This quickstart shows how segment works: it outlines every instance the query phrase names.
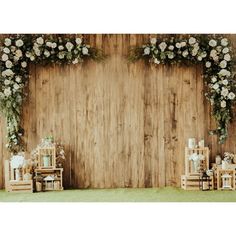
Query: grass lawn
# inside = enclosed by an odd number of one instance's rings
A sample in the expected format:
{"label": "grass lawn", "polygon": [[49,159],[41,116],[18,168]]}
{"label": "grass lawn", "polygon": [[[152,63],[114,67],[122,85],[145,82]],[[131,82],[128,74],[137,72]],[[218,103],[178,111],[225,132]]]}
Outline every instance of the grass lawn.
{"label": "grass lawn", "polygon": [[165,188],[144,188],[134,189],[130,188],[124,189],[102,189],[70,190],[66,190],[58,192],[54,191],[54,192],[26,193],[8,193],[3,190],[0,190],[0,202],[236,202],[236,191],[204,191],[206,192],[198,191],[185,191],[178,188],[167,187]]}

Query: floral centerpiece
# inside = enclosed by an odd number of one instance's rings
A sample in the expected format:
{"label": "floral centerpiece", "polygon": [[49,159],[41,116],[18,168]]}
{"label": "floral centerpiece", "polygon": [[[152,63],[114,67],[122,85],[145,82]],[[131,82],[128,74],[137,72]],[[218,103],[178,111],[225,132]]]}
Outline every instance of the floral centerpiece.
{"label": "floral centerpiece", "polygon": [[233,163],[231,162],[235,160],[236,155],[234,153],[226,152],[224,154],[224,161],[225,161],[229,164]]}

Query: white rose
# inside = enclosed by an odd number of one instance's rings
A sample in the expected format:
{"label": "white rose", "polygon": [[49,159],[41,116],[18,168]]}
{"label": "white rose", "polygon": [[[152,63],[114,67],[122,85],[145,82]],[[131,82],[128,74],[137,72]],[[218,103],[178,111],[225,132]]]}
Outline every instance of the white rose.
{"label": "white rose", "polygon": [[16,83],[13,85],[13,87],[16,91],[17,90],[21,87]]}
{"label": "white rose", "polygon": [[58,54],[58,58],[61,59],[62,59],[66,56],[65,55],[63,52],[59,52]]}
{"label": "white rose", "polygon": [[207,54],[204,50],[201,54],[201,57],[204,58],[208,55]]}
{"label": "white rose", "polygon": [[16,47],[15,46],[11,46],[11,52],[15,52],[16,51]]}
{"label": "white rose", "polygon": [[154,60],[155,65],[156,64],[160,64],[160,62],[156,57]]}
{"label": "white rose", "polygon": [[10,68],[8,69],[12,68],[13,64],[10,60],[7,60],[5,63],[6,68]]}
{"label": "white rose", "polygon": [[160,48],[162,52],[166,49],[167,45],[165,42],[161,42],[159,45],[159,49]]}
{"label": "white rose", "polygon": [[221,46],[217,46],[216,49],[218,52],[221,52],[222,48]]}
{"label": "white rose", "polygon": [[10,49],[6,47],[4,47],[3,50],[4,53],[9,54],[10,53]]}
{"label": "white rose", "polygon": [[179,43],[176,43],[175,47],[176,45],[176,48],[180,49],[181,47],[181,43],[177,42]]}
{"label": "white rose", "polygon": [[213,89],[217,90],[219,88],[219,84],[217,83],[216,82],[213,86]]}
{"label": "white rose", "polygon": [[182,54],[184,56],[182,57],[187,57],[189,53],[188,50],[184,50]]}
{"label": "white rose", "polygon": [[145,47],[144,50],[144,55],[149,55],[150,53],[150,48],[149,47]]}
{"label": "white rose", "polygon": [[217,45],[217,41],[213,39],[212,38],[209,42],[209,44],[211,47],[215,47]]}
{"label": "white rose", "polygon": [[198,56],[197,59],[198,61],[202,61],[202,57],[200,56]]}
{"label": "white rose", "polygon": [[155,49],[154,51],[155,52],[153,53],[157,55],[159,51],[157,50],[159,49]]}
{"label": "white rose", "polygon": [[207,61],[205,64],[206,68],[210,68],[211,66],[211,62]]}
{"label": "white rose", "polygon": [[0,98],[4,98],[5,97],[4,93],[0,92]]}
{"label": "white rose", "polygon": [[72,61],[73,64],[77,64],[79,62],[77,58]]}
{"label": "white rose", "polygon": [[34,61],[35,60],[35,56],[33,55],[31,55],[30,58],[31,61]]}
{"label": "white rose", "polygon": [[5,89],[4,88],[4,93],[6,97],[8,97],[12,94],[11,93],[10,87]]}
{"label": "white rose", "polygon": [[43,45],[44,41],[45,40],[41,37],[40,37],[36,39],[36,41],[39,45]]}
{"label": "white rose", "polygon": [[221,45],[223,46],[227,46],[228,45],[228,41],[227,38],[223,38],[222,40],[221,38]]}
{"label": "white rose", "polygon": [[21,63],[22,68],[26,68],[27,66],[27,62],[24,61],[22,62]]}
{"label": "white rose", "polygon": [[171,53],[167,53],[169,54],[167,55],[169,59],[173,59],[174,57],[174,53],[173,52],[169,52]]}
{"label": "white rose", "polygon": [[173,49],[174,51],[174,46],[172,45],[171,45],[167,48],[172,51]]}
{"label": "white rose", "polygon": [[212,77],[211,80],[214,84],[217,80],[217,78],[216,77]]}
{"label": "white rose", "polygon": [[214,59],[213,60],[217,62],[219,59],[219,58],[220,57],[216,56],[212,58]]}
{"label": "white rose", "polygon": [[213,50],[210,51],[210,57],[214,58],[215,57],[217,56],[217,51],[213,49]]}
{"label": "white rose", "polygon": [[5,81],[4,79],[4,84],[7,85],[9,85],[11,83],[10,80],[6,79]]}
{"label": "white rose", "polygon": [[191,53],[193,55],[191,56],[196,56],[198,52],[198,49],[193,49]]}
{"label": "white rose", "polygon": [[9,77],[14,75],[14,73],[11,69],[7,69],[3,71],[2,74],[3,77],[9,76]]}
{"label": "white rose", "polygon": [[151,44],[155,45],[157,43],[157,39],[155,38],[151,38],[150,40]]}
{"label": "white rose", "polygon": [[19,58],[23,56],[22,52],[19,48],[17,51],[16,49],[15,55]]}
{"label": "white rose", "polygon": [[2,61],[7,61],[9,57],[8,56],[7,54],[3,54],[2,57]]}
{"label": "white rose", "polygon": [[220,67],[222,68],[226,68],[227,64],[228,63],[224,60],[223,59],[220,63]]}
{"label": "white rose", "polygon": [[221,51],[225,54],[229,52],[229,48],[227,47],[226,47]]}
{"label": "white rose", "polygon": [[225,97],[227,96],[229,92],[228,89],[223,87],[221,91],[221,95]]}
{"label": "white rose", "polygon": [[25,54],[27,58],[31,58],[29,57],[33,54],[31,52],[27,51]]}
{"label": "white rose", "polygon": [[235,94],[232,92],[231,91],[228,95],[228,98],[232,100],[235,98]]}
{"label": "white rose", "polygon": [[219,73],[218,72],[219,76],[224,76],[229,77],[231,75],[230,71],[229,71],[225,69],[221,69]]}
{"label": "white rose", "polygon": [[45,56],[48,57],[50,56],[50,52],[47,50],[45,50],[44,53]]}
{"label": "white rose", "polygon": [[52,47],[52,42],[48,41],[47,43],[46,41],[46,46],[48,47]]}
{"label": "white rose", "polygon": [[189,40],[189,44],[192,45],[196,43],[196,38],[192,37],[190,37]]}
{"label": "white rose", "polygon": [[36,55],[39,56],[41,55],[41,51],[38,49],[36,49],[34,50]]}
{"label": "white rose", "polygon": [[82,43],[82,39],[80,38],[76,38],[75,42],[76,40],[76,44],[80,45]]}
{"label": "white rose", "polygon": [[224,56],[224,60],[229,61],[231,60],[231,58],[230,54],[225,54]]}
{"label": "white rose", "polygon": [[228,80],[226,79],[225,78],[222,82],[223,85],[228,85]]}
{"label": "white rose", "polygon": [[16,82],[19,83],[21,82],[21,77],[19,76],[18,75],[15,79]]}
{"label": "white rose", "polygon": [[57,48],[60,50],[63,50],[64,48],[65,47],[61,45]]}
{"label": "white rose", "polygon": [[221,107],[224,108],[226,107],[226,101],[224,100],[222,101],[221,102]]}
{"label": "white rose", "polygon": [[88,55],[88,48],[87,47],[83,47],[82,50],[82,54],[84,55]]}
{"label": "white rose", "polygon": [[57,43],[53,42],[55,43],[52,43],[52,48],[56,48],[57,47]]}
{"label": "white rose", "polygon": [[186,46],[186,42],[184,41],[183,41],[179,44],[181,44],[181,47],[185,47]]}
{"label": "white rose", "polygon": [[14,55],[14,60],[16,63],[19,59],[19,57],[15,56]]}
{"label": "white rose", "polygon": [[6,46],[10,46],[11,44],[11,39],[7,38],[4,40],[5,47]]}
{"label": "white rose", "polygon": [[16,40],[15,45],[18,47],[20,47],[24,45],[23,41],[21,39],[17,39],[19,40]]}
{"label": "white rose", "polygon": [[70,52],[74,46],[71,42],[67,42],[65,46],[66,46],[67,50]]}

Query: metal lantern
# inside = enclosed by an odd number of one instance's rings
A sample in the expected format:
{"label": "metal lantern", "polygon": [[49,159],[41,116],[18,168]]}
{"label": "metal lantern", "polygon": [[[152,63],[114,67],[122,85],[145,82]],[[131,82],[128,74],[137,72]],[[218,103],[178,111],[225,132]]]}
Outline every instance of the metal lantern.
{"label": "metal lantern", "polygon": [[205,171],[201,173],[199,179],[199,189],[203,191],[207,191],[210,190],[210,184],[211,180],[209,175],[207,175],[207,174]]}

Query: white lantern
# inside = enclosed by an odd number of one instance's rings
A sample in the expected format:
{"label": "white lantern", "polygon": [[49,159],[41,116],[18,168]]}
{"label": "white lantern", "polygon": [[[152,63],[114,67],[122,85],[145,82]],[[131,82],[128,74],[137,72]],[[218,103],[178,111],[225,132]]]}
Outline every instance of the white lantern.
{"label": "white lantern", "polygon": [[230,189],[231,191],[232,187],[232,176],[228,174],[223,174],[221,178],[222,178],[222,189]]}

